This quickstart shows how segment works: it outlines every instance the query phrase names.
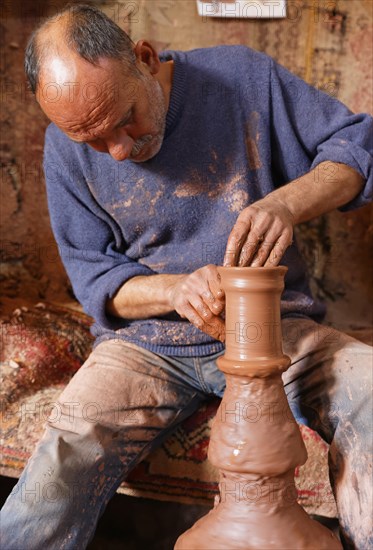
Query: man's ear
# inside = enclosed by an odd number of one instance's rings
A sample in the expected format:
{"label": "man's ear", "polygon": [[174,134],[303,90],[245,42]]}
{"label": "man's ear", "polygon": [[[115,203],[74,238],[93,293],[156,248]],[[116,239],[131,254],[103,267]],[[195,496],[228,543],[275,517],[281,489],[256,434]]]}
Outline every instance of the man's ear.
{"label": "man's ear", "polygon": [[157,53],[153,47],[150,43],[144,40],[139,40],[135,46],[134,50],[136,57],[137,62],[141,67],[146,68],[153,75],[158,74],[161,64]]}

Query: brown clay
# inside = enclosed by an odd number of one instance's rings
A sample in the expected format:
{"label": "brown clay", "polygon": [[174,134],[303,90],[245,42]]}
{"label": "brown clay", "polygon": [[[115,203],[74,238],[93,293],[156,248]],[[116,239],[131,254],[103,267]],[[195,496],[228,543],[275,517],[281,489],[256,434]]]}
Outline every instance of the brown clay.
{"label": "brown clay", "polygon": [[213,509],[177,540],[174,550],[233,550],[237,549],[252,550],[286,549],[303,550],[341,550],[342,546],[332,532],[310,518],[298,503],[294,479],[294,469],[307,461],[307,453],[298,427],[290,410],[280,374],[289,367],[290,359],[282,353],[280,310],[280,298],[284,285],[285,267],[257,268],[234,268],[218,268],[226,295],[226,353],[218,362],[218,367],[226,374],[226,390],[212,427],[208,458],[220,471],[220,495]]}

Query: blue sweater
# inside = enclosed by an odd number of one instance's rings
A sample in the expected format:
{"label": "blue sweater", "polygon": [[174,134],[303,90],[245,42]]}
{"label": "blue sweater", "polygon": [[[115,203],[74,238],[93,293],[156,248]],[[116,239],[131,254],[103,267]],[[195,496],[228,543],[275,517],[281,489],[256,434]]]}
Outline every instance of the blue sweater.
{"label": "blue sweater", "polygon": [[[130,161],[117,162],[107,154],[97,152],[85,144],[77,144],[70,140],[52,123],[46,133],[44,165],[52,226],[62,259],[78,299],[95,321],[92,330],[97,343],[105,339],[121,338],[159,353],[183,356],[207,355],[223,349],[223,345],[175,314],[140,321],[114,318],[105,312],[105,302],[130,278],[140,275],[189,273],[206,264],[221,265],[228,236],[240,211],[248,205],[327,160],[344,163],[358,171],[367,181],[364,191],[344,208],[355,208],[368,203],[372,194],[372,118],[365,114],[353,114],[338,101],[311,87],[274,62],[270,57],[241,46],[222,46],[185,52],[170,51],[162,53],[161,60],[174,59],[174,74],[164,142],[160,151],[152,160],[137,164]],[[282,302],[282,316],[307,316],[321,320],[325,307],[313,299],[308,284],[305,268],[295,243],[287,251],[281,263],[289,267]]]}

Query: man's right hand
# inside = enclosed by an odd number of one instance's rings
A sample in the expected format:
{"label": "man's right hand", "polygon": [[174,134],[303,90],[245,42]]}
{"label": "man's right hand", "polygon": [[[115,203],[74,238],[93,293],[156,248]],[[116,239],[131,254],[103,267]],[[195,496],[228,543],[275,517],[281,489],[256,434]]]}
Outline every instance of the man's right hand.
{"label": "man's right hand", "polygon": [[179,278],[169,286],[167,294],[168,300],[171,308],[177,312],[181,317],[189,320],[194,326],[213,337],[223,342],[225,339],[225,324],[220,315],[224,309],[225,303],[225,297],[224,292],[221,287],[220,278],[216,265],[207,265],[197,270],[190,274],[187,274]]}

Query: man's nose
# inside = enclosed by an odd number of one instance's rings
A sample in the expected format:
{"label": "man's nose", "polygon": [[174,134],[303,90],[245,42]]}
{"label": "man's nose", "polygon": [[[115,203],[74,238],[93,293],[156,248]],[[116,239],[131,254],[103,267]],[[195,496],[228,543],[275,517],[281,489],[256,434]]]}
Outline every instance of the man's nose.
{"label": "man's nose", "polygon": [[116,134],[115,138],[109,139],[106,140],[106,145],[109,153],[113,159],[117,161],[121,161],[125,160],[129,157],[133,147],[134,143],[133,139],[123,132]]}

